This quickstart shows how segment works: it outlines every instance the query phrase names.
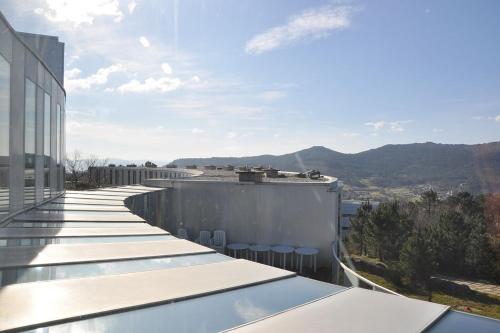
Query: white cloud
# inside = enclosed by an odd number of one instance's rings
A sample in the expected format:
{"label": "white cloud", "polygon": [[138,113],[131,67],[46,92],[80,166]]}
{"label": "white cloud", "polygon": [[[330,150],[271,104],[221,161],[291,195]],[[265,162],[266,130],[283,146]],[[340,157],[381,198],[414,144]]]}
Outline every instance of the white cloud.
{"label": "white cloud", "polygon": [[226,134],[226,137],[229,139],[234,139],[237,135],[237,133],[235,132],[231,132],[233,131],[229,132]]}
{"label": "white cloud", "polygon": [[190,131],[194,134],[200,134],[206,132],[203,130],[198,128],[194,128]]}
{"label": "white cloud", "polygon": [[497,122],[500,122],[500,115],[497,115],[495,118],[496,123]]}
{"label": "white cloud", "polygon": [[444,130],[440,128],[433,128],[433,132],[435,133],[439,133],[444,132]]}
{"label": "white cloud", "polygon": [[139,39],[139,41],[143,47],[148,48],[152,45],[150,43],[149,41],[146,37],[142,36]]}
{"label": "white cloud", "polygon": [[367,122],[366,121],[365,126],[370,126],[376,132],[385,129],[389,132],[403,132],[404,130],[403,126],[401,125],[407,124],[412,122],[412,120],[405,120],[401,121],[385,121]]}
{"label": "white cloud", "polygon": [[66,70],[64,73],[65,80],[66,79],[72,79],[80,75],[81,71],[81,70],[77,68],[73,68],[69,70]]}
{"label": "white cloud", "polygon": [[120,65],[111,65],[111,66],[99,69],[96,73],[84,78],[78,78],[80,73],[79,69],[71,69],[65,72],[67,76],[68,72],[71,76],[66,78],[65,85],[65,89],[69,92],[73,92],[83,90],[88,90],[94,86],[98,86],[106,84],[111,73],[122,71],[123,67]]}
{"label": "white cloud", "polygon": [[152,78],[148,78],[142,83],[135,79],[118,87],[117,89],[121,94],[128,92],[134,93],[155,92],[167,92],[172,91],[178,89],[181,85],[181,81],[177,78],[163,77],[158,79]]}
{"label": "white cloud", "polygon": [[113,17],[115,22],[119,22],[123,19],[123,14],[119,8],[119,0],[89,0],[79,1],[75,0],[71,1],[65,0],[44,0],[45,6],[42,8],[37,8],[33,11],[38,15],[42,15],[52,22],[68,22],[74,24],[75,27],[83,23],[93,24],[95,18],[101,16]]}
{"label": "white cloud", "polygon": [[347,133],[343,133],[343,136],[346,137],[355,137],[359,136],[359,133],[354,132],[351,132]]}
{"label": "white cloud", "polygon": [[257,55],[281,47],[294,44],[300,41],[306,40],[312,40],[328,36],[331,32],[347,28],[352,24],[350,20],[355,8],[348,6],[342,6],[329,5],[305,11],[299,15],[291,17],[285,25],[275,27],[255,36],[246,43],[245,50],[247,53]]}
{"label": "white cloud", "polygon": [[132,14],[134,12],[137,5],[137,2],[136,1],[133,1],[129,2],[127,6],[128,10],[129,13]]}
{"label": "white cloud", "polygon": [[258,97],[266,101],[272,101],[284,98],[287,96],[287,92],[283,91],[275,90],[271,90],[269,91],[268,91],[261,93]]}
{"label": "white cloud", "polygon": [[196,83],[200,83],[201,79],[200,81],[200,78],[196,75],[192,77],[191,80],[192,82]]}
{"label": "white cloud", "polygon": [[172,74],[172,70],[171,66],[167,63],[162,63],[161,66],[161,68],[165,74],[170,75]]}
{"label": "white cloud", "polygon": [[378,121],[376,122],[366,122],[364,125],[373,127],[373,130],[377,131],[378,130],[382,129],[386,126],[386,122],[384,121]]}

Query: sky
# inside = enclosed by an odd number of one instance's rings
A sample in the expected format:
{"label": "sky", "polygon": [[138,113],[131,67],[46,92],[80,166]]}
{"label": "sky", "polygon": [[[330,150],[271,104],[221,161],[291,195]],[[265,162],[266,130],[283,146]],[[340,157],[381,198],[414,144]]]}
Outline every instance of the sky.
{"label": "sky", "polygon": [[164,161],[185,157],[240,156],[289,153],[318,144],[344,153],[354,153],[388,144],[427,142],[476,144],[500,140],[500,2],[493,0],[388,1],[204,0],[0,0],[1,10],[16,30],[58,36],[65,45],[65,77],[67,124],[67,153],[76,150],[106,158]]}

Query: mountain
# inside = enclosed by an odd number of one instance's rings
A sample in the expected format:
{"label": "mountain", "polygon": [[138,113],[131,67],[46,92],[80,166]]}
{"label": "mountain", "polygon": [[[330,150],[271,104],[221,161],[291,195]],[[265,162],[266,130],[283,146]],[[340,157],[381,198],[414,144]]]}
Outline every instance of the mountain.
{"label": "mountain", "polygon": [[208,165],[270,165],[279,169],[291,171],[301,171],[313,169],[319,170],[324,174],[334,176],[342,180],[349,186],[361,189],[373,186],[381,188],[423,186],[431,185],[442,190],[459,189],[466,189],[473,192],[500,192],[500,141],[483,144],[469,145],[436,144],[431,142],[408,144],[388,145],[354,154],[345,154],[320,146],[316,146],[293,153],[282,155],[265,155],[237,158],[233,157],[187,158],[176,160],[172,163],[182,166],[195,164],[199,166]]}

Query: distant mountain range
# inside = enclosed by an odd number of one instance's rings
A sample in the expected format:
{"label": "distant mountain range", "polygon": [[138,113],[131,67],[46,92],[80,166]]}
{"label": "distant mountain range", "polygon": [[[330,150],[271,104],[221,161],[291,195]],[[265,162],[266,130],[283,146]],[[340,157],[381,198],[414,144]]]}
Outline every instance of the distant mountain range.
{"label": "distant mountain range", "polygon": [[266,166],[270,165],[281,170],[300,171],[315,169],[319,170],[324,174],[333,176],[340,179],[349,186],[359,189],[370,187],[393,187],[432,186],[441,190],[458,189],[464,189],[474,192],[500,192],[500,141],[483,144],[469,145],[436,144],[431,142],[410,144],[388,145],[354,154],[345,154],[320,146],[316,146],[293,153],[282,155],[265,155],[237,158],[233,157],[187,158],[176,160],[172,163],[182,166],[195,164],[199,166],[208,165],[248,165],[253,166],[262,165]]}

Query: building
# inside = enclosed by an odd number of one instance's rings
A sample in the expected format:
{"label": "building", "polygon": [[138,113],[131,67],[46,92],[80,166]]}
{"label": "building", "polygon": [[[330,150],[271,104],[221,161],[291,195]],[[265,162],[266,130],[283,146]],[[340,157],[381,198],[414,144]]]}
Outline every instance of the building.
{"label": "building", "polygon": [[[201,174],[192,172],[179,179],[142,178],[145,185],[109,187],[91,191],[64,191],[62,161],[64,153],[64,90],[57,76],[50,50],[45,55],[23,40],[0,14],[0,94],[0,133],[2,204],[3,214],[0,218],[0,332],[220,332],[298,332],[321,331],[356,332],[499,332],[499,321],[450,310],[447,306],[417,300],[398,295],[365,281],[374,291],[356,287],[360,279],[355,272],[339,263],[336,256],[339,225],[341,188],[338,181],[332,177],[310,180],[287,174],[285,178],[262,179],[259,183],[241,182],[235,177],[210,169]],[[236,259],[205,246],[175,236],[159,227],[228,228],[228,238],[252,242],[269,237],[280,237],[280,242],[312,240],[319,238],[313,232],[316,227],[332,245],[332,263],[344,272],[344,286],[307,279],[294,272],[244,259]],[[41,36],[39,45],[53,45],[54,39]],[[315,216],[307,209],[322,209]]]}
{"label": "building", "polygon": [[62,81],[62,75],[64,51],[64,44],[59,42],[57,37],[20,33],[15,31],[0,13],[0,189],[0,219],[23,208],[28,208],[60,194],[63,189],[64,169],[62,164],[64,151],[65,93]]}
{"label": "building", "polygon": [[155,178],[184,178],[196,173],[192,170],[164,167],[158,167],[154,168],[131,166],[101,166],[97,167],[90,167],[88,171],[89,175],[89,182],[98,186],[106,186],[125,185],[142,184],[146,179]]}
{"label": "building", "polygon": [[[359,208],[362,205],[363,201],[359,200],[342,200],[342,206],[341,229],[341,236],[344,240],[348,235],[351,228],[351,218],[355,217]],[[373,209],[377,208],[380,202],[373,201],[369,201]]]}

